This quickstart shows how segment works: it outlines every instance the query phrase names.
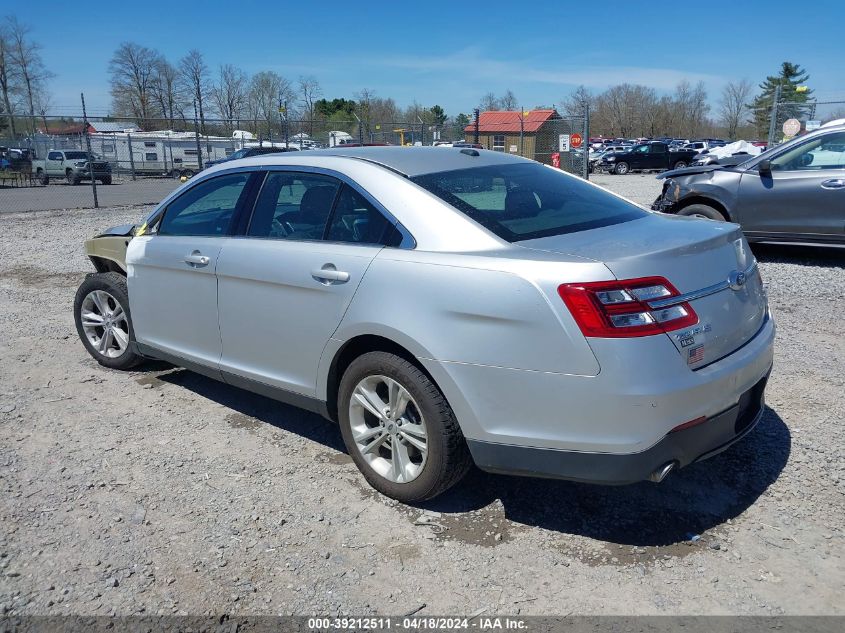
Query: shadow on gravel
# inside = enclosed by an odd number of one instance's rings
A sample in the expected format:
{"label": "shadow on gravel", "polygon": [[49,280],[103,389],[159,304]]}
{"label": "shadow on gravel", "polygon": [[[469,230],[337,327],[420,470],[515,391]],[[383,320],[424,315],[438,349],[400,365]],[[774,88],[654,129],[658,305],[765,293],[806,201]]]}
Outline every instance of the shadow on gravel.
{"label": "shadow on gravel", "polygon": [[[180,386],[243,415],[252,417],[260,421],[319,443],[333,450],[345,453],[345,449],[337,426],[318,415],[226,384],[184,369],[174,369],[155,376],[157,380]],[[139,382],[146,382],[151,379],[146,377]]]}
{"label": "shadow on gravel", "polygon": [[687,540],[689,534],[699,534],[741,514],[776,480],[787,462],[790,453],[791,441],[789,430],[775,411],[767,407],[762,420],[751,434],[724,452],[706,461],[691,465],[671,475],[661,485],[646,482],[625,486],[600,486],[553,480],[530,479],[492,475],[475,470],[459,485],[439,498],[425,504],[426,509],[443,513],[458,513],[481,509],[500,498],[507,519],[515,523],[630,546],[670,545]]}
{"label": "shadow on gravel", "polygon": [[[517,527],[523,525],[630,546],[664,546],[686,541],[690,533],[699,534],[741,514],[777,479],[789,459],[791,444],[790,432],[777,412],[767,407],[762,420],[751,434],[721,454],[672,474],[662,484],[642,483],[625,486],[600,486],[562,481],[492,475],[473,469],[461,483],[440,497],[417,507],[442,513],[456,533],[469,526],[460,525],[470,520],[464,513],[485,509],[497,500],[501,501],[504,517]],[[211,379],[184,369],[171,369],[156,375],[151,370],[138,381],[153,384],[159,381],[179,386],[227,407],[235,412],[319,443],[339,453],[346,452],[337,426],[317,415]]]}
{"label": "shadow on gravel", "polygon": [[752,250],[759,262],[785,263],[808,266],[845,268],[845,249],[781,245],[753,244]]}

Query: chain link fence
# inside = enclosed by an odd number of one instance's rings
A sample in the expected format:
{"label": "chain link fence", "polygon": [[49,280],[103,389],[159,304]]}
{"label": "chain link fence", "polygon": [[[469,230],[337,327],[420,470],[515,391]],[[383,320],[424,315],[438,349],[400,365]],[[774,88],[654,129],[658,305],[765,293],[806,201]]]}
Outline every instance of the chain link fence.
{"label": "chain link fence", "polygon": [[[41,115],[16,119],[15,134],[9,134],[10,126],[0,131],[0,212],[44,210],[155,204],[178,185],[210,165],[228,159],[240,151],[258,147],[284,151],[301,151],[339,146],[374,145],[433,145],[474,141],[466,121],[443,123],[416,121],[382,121],[363,119],[287,120],[281,112],[267,117],[232,120],[205,118],[202,122],[190,119],[134,118]],[[510,139],[511,147],[488,147],[495,150],[509,151],[587,177],[583,155],[587,145],[586,122],[583,117],[566,117],[550,121],[539,130]],[[573,139],[580,133],[582,145],[572,142],[561,148],[562,138]]]}

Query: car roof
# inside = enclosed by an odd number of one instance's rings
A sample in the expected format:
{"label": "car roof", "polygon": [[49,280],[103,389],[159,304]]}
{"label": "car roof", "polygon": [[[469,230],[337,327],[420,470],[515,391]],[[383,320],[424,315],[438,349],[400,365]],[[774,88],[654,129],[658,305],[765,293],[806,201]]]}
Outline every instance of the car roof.
{"label": "car roof", "polygon": [[307,152],[307,156],[326,156],[361,160],[377,164],[409,177],[438,172],[488,166],[529,162],[533,161],[501,152],[468,148],[420,147],[385,146],[387,147],[356,147],[313,150]]}

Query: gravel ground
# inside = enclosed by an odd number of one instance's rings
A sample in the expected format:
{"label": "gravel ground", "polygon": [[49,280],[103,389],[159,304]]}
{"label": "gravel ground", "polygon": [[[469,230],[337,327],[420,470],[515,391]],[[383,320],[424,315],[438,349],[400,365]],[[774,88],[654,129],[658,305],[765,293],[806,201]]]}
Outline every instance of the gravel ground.
{"label": "gravel ground", "polygon": [[[345,453],[336,428],[318,417],[159,363],[128,373],[104,370],[87,355],[76,336],[71,311],[74,290],[90,266],[82,254],[82,241],[100,229],[139,218],[142,208],[2,214],[0,229],[0,614],[209,614],[396,614],[510,613],[519,614],[845,614],[843,552],[845,469],[843,450],[845,344],[838,324],[845,287],[842,258],[816,251],[758,250],[779,332],[766,416],[754,433],[723,454],[670,476],[664,483],[611,488],[472,473],[458,488],[422,508],[400,505],[368,489]],[[595,177],[638,203],[649,204],[660,189],[653,176]]]}

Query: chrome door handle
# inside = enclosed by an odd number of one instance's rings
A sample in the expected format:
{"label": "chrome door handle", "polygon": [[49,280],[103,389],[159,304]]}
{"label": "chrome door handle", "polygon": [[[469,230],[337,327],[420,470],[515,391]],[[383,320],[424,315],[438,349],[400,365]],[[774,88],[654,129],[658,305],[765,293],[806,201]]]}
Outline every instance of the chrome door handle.
{"label": "chrome door handle", "polygon": [[344,283],[348,281],[350,277],[349,273],[344,271],[339,271],[335,269],[334,265],[330,264],[326,264],[323,268],[310,271],[312,276],[316,280],[327,285],[334,283]]}
{"label": "chrome door handle", "polygon": [[209,257],[201,255],[200,251],[194,251],[190,254],[185,256],[184,261],[193,267],[203,267],[208,265],[210,260]]}
{"label": "chrome door handle", "polygon": [[845,179],[841,178],[835,178],[833,179],[826,180],[821,183],[821,187],[827,189],[840,189],[845,188]]}

